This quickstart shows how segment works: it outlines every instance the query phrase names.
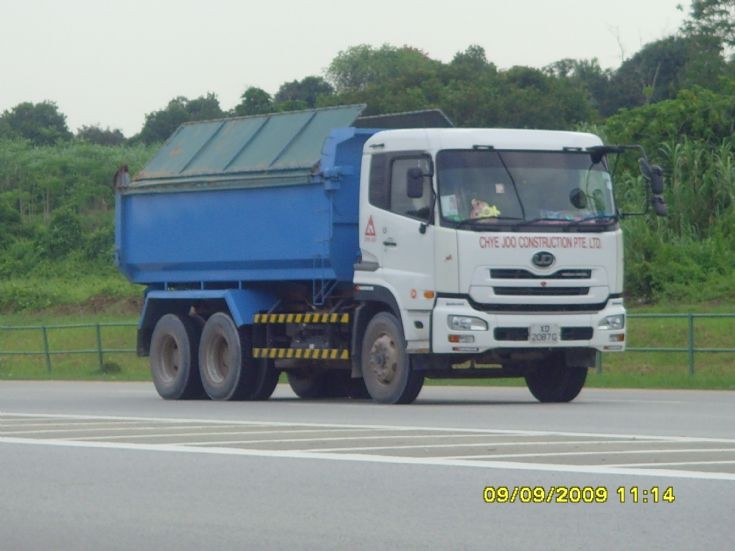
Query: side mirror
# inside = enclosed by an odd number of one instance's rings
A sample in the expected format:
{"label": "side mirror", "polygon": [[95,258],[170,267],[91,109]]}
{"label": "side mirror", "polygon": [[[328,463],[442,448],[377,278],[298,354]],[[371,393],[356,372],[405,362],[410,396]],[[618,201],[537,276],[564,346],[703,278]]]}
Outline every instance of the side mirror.
{"label": "side mirror", "polygon": [[650,184],[651,192],[655,195],[662,195],[664,188],[663,169],[657,165],[650,165],[645,158],[640,158],[639,163],[640,171],[644,178]]}
{"label": "side mirror", "polygon": [[654,195],[661,195],[664,190],[664,184],[663,169],[657,165],[653,165],[651,168],[651,177],[650,182],[651,190]]}
{"label": "side mirror", "polygon": [[652,170],[651,166],[645,158],[639,158],[639,165],[640,171],[643,176],[647,181],[651,181],[652,177]]}
{"label": "side mirror", "polygon": [[668,213],[667,206],[664,199],[661,195],[656,194],[652,196],[651,201],[654,211],[656,215],[662,217],[666,217]]}
{"label": "side mirror", "polygon": [[417,199],[423,197],[424,183],[424,174],[422,169],[417,167],[408,168],[407,175],[407,196],[413,199]]}
{"label": "side mirror", "polygon": [[583,209],[587,207],[587,197],[585,193],[579,188],[575,188],[570,192],[569,197],[570,202],[575,208],[579,209]]}

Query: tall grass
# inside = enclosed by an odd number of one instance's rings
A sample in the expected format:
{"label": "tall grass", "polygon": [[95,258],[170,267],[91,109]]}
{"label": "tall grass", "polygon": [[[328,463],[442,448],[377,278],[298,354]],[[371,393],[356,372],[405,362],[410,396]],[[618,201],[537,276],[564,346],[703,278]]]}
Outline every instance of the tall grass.
{"label": "tall grass", "polygon": [[[726,140],[715,146],[703,141],[684,139],[662,143],[654,160],[663,166],[666,175],[667,187],[664,195],[669,207],[669,215],[666,219],[630,218],[623,222],[626,233],[626,283],[628,295],[639,301],[698,302],[735,298],[735,168],[733,143]],[[641,180],[629,166],[618,179],[620,186],[618,199],[627,207],[644,202]]]}

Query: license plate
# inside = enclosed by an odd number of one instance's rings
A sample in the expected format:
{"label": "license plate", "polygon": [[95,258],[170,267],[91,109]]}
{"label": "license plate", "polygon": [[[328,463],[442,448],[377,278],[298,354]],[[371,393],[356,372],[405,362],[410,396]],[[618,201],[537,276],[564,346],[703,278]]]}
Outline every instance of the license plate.
{"label": "license plate", "polygon": [[560,326],[553,324],[534,324],[529,327],[529,342],[534,343],[558,343],[560,340]]}

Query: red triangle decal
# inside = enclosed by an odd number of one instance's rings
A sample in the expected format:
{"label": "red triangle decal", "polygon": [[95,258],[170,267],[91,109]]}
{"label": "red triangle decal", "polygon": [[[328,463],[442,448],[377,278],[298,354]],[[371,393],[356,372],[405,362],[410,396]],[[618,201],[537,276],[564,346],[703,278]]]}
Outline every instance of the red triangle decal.
{"label": "red triangle decal", "polygon": [[368,222],[365,232],[365,236],[368,237],[376,237],[376,233],[374,223],[372,217],[373,216],[370,216]]}

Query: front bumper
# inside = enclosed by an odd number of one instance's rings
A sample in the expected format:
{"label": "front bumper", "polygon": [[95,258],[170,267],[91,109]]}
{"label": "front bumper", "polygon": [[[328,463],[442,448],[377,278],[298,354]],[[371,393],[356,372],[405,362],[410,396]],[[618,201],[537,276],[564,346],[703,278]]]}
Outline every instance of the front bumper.
{"label": "front bumper", "polygon": [[[432,313],[432,349],[433,353],[477,354],[496,349],[506,349],[591,348],[601,351],[624,351],[626,339],[625,328],[613,330],[599,328],[600,322],[608,316],[625,315],[625,310],[622,298],[610,299],[602,310],[593,312],[541,312],[501,313],[486,312],[473,308],[467,299],[457,298],[439,298]],[[487,330],[457,330],[449,327],[449,316],[465,316],[480,319],[487,324]],[[529,338],[532,326],[538,327],[545,325],[558,328],[558,339],[554,341],[534,341]]]}

